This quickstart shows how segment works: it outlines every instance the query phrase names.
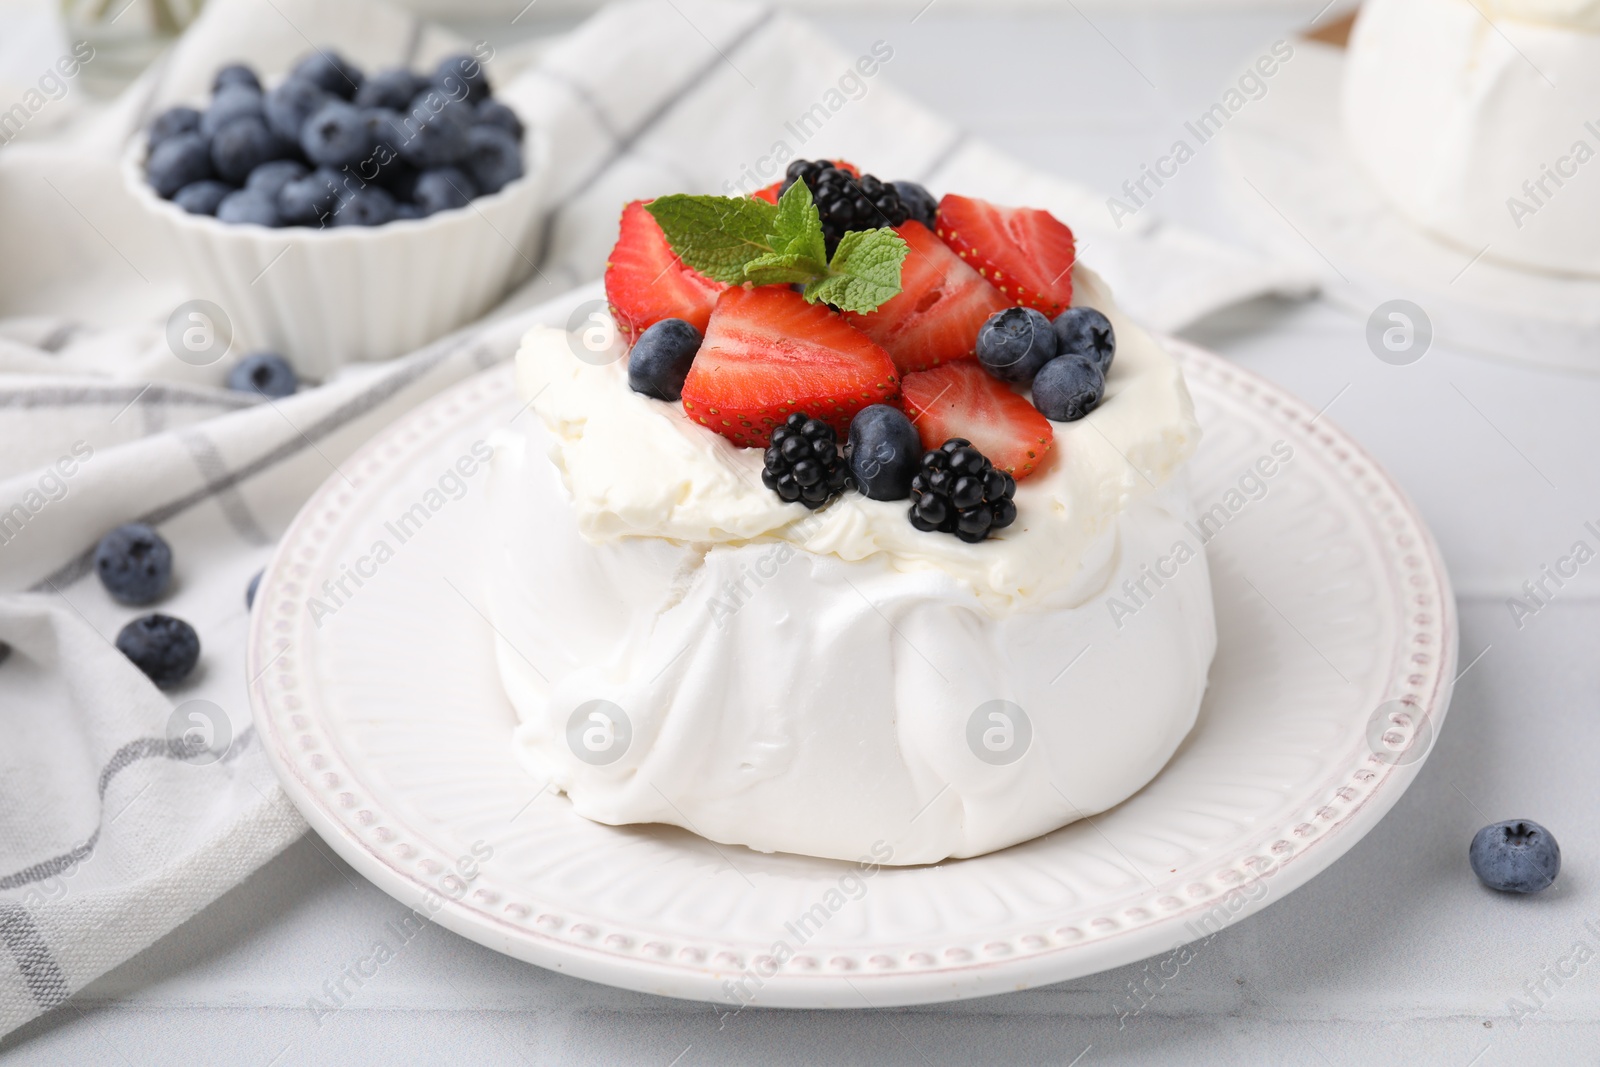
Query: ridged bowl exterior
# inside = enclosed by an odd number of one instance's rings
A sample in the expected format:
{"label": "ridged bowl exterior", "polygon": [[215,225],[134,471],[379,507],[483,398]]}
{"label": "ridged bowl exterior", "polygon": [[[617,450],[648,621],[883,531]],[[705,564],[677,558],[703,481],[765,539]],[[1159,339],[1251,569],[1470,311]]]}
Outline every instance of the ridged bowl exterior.
{"label": "ridged bowl exterior", "polygon": [[390,359],[413,350],[480,316],[532,273],[540,234],[548,154],[539,133],[530,129],[523,142],[525,175],[497,193],[477,198],[465,207],[381,226],[319,229],[228,224],[209,216],[192,215],[156,195],[144,177],[145,144],[137,139],[123,157],[123,178],[129,192],[178,252],[193,296],[214,301],[228,315],[235,337],[234,352],[266,348],[281,352],[305,379],[324,380],[345,363]]}

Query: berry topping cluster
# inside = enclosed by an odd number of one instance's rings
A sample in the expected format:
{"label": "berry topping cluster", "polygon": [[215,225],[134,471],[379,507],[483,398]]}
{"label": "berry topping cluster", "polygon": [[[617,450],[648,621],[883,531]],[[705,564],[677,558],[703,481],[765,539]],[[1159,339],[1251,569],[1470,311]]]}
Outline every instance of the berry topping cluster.
{"label": "berry topping cluster", "polygon": [[978,335],[976,353],[979,364],[994,377],[1014,385],[1031,386],[1033,404],[1049,421],[1074,422],[1093,410],[1103,398],[1106,374],[1115,352],[1114,329],[1102,313],[1090,307],[1067,308],[1053,322],[1034,308],[1017,306],[997,313],[984,324]]}
{"label": "berry topping cluster", "polygon": [[214,76],[212,101],[204,111],[180,105],[161,113],[149,127],[146,177],[155,192],[193,214],[212,215],[224,222],[268,226],[373,226],[461,207],[480,195],[493,194],[523,175],[523,125],[512,110],[493,98],[481,62],[471,54],[448,57],[429,75],[397,67],[368,76],[335,52],[323,48],[302,59],[279,85],[265,91],[255,71],[241,64],[226,65]]}
{"label": "berry topping cluster", "polygon": [[844,491],[849,481],[849,470],[839,452],[835,431],[828,423],[796,412],[771,434],[771,441],[764,453],[763,484],[787,502],[798,502],[813,510],[819,508]]}
{"label": "berry topping cluster", "polygon": [[796,160],[782,180],[744,197],[669,196],[626,205],[604,283],[618,329],[633,343],[628,372],[631,388],[647,397],[680,404],[687,418],[739,446],[766,448],[763,481],[783,499],[817,509],[850,487],[875,500],[910,500],[914,526],[976,542],[1016,521],[1015,485],[1049,465],[1057,424],[1082,419],[1102,402],[1115,350],[1113,325],[1098,310],[1072,306],[1075,242],[1071,231],[1046,211],[1001,206],[952,194],[937,199],[915,182],[884,182],[842,160]]}

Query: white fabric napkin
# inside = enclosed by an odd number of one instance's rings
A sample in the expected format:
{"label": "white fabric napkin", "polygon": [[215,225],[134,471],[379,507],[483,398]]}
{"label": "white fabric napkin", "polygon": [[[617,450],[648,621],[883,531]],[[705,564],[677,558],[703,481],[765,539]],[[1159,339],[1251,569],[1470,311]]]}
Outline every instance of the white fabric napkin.
{"label": "white fabric napkin", "polygon": [[[673,191],[731,192],[775,179],[789,154],[853,158],[877,174],[1053,210],[1077,229],[1086,260],[1103,272],[1135,315],[1169,330],[1228,303],[1267,292],[1303,293],[1309,282],[1298,272],[1146,220],[1112,231],[1095,194],[1026,169],[913,103],[894,88],[895,58],[848,56],[794,17],[720,0],[654,0],[610,7],[564,38],[498,55],[488,64],[499,94],[551,137],[555,183],[543,245],[522,250],[538,265],[533,280],[487,319],[391,364],[348,368],[334,380],[279,402],[259,402],[221,388],[228,363],[192,368],[166,350],[162,324],[185,294],[169,250],[152,237],[121,187],[115,163],[126,140],[166,103],[200,99],[216,66],[239,58],[276,73],[313,44],[330,44],[366,67],[429,63],[465,43],[369,0],[327,6],[312,0],[211,0],[202,17],[154,68],[110,107],[76,106],[71,122],[29,129],[0,150],[0,595],[0,639],[14,648],[0,668],[0,1034],[41,1013],[174,928],[282,849],[305,828],[277,785],[252,731],[244,666],[245,588],[304,498],[368,437],[416,403],[509,355],[545,300],[600,274],[625,199]],[[112,603],[87,563],[98,538],[110,527],[133,519],[156,524],[176,554],[175,588],[156,608],[194,624],[204,647],[196,676],[174,692],[159,692],[113,648],[116,630],[142,611]],[[184,747],[192,730],[205,750]]]}

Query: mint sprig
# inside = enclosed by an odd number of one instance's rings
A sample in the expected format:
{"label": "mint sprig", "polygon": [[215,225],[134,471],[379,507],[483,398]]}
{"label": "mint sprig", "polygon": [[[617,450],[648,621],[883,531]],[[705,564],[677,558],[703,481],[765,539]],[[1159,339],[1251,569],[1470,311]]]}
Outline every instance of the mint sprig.
{"label": "mint sprig", "polygon": [[798,284],[807,302],[824,301],[844,311],[871,312],[901,291],[901,270],[909,247],[890,227],[846,233],[831,258],[827,257],[820,216],[804,181],[794,181],[775,206],[755,198],[673,195],[656,199],[646,206],[661,227],[674,253],[686,265],[712,279],[729,284]]}

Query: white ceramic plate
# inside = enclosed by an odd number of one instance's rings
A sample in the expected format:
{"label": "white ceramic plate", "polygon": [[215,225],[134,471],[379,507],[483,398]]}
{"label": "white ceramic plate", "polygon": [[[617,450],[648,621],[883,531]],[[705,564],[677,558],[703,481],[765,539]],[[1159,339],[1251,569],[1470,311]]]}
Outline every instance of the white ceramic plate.
{"label": "white ceramic plate", "polygon": [[[515,719],[497,680],[478,541],[486,513],[482,470],[439,493],[441,477],[495,429],[519,414],[509,365],[484,373],[395,423],[317,492],[285,535],[261,586],[249,641],[254,718],[286,790],[317,832],[376,885],[457,933],[528,962],[639,991],[737,1004],[816,1007],[886,1006],[977,996],[1073,978],[1169,950],[1261,908],[1324,870],[1378,822],[1411,782],[1445,714],[1457,656],[1453,595],[1429,533],[1384,472],[1328,421],[1272,386],[1186,344],[1167,341],[1182,360],[1207,434],[1191,473],[1201,509],[1221,505],[1227,520],[1208,547],[1221,641],[1195,731],[1155,781],[1118,808],[1017,847],[975,859],[861,875],[854,865],[719,846],[676,828],[600,826],[573,815],[564,797],[542,791],[513,760],[508,739]],[[1229,493],[1279,440],[1294,450],[1257,499]]]}
{"label": "white ceramic plate", "polygon": [[1600,374],[1600,281],[1522,269],[1446,242],[1415,226],[1387,201],[1346,146],[1339,114],[1345,50],[1311,41],[1296,40],[1294,58],[1279,69],[1266,95],[1250,103],[1231,120],[1220,141],[1228,168],[1242,181],[1226,183],[1235,202],[1234,216],[1250,238],[1276,256],[1303,265],[1321,277],[1326,295],[1365,319],[1390,300],[1405,299],[1420,307],[1431,322],[1431,334],[1461,348],[1511,360]]}

